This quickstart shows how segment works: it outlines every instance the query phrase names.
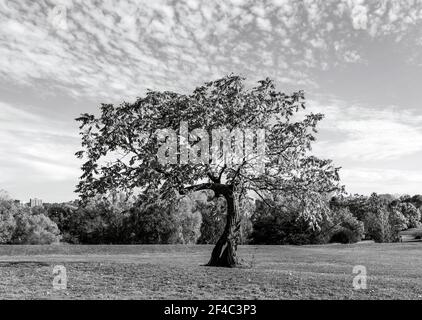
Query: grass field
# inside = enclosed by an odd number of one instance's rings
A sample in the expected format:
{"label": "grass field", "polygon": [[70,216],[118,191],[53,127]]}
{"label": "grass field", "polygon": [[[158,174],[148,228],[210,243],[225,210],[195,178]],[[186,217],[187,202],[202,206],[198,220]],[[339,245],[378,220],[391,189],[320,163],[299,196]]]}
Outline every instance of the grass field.
{"label": "grass field", "polygon": [[[238,249],[245,267],[234,269],[213,268],[201,266],[209,259],[212,246],[151,245],[127,246],[77,246],[63,245],[41,246],[0,246],[0,298],[5,299],[208,299],[422,299],[422,243],[383,244],[363,243],[353,245],[297,246],[243,246]],[[355,276],[352,272],[355,265],[363,265],[368,269],[367,290],[354,291],[352,283]],[[67,271],[68,285],[66,290],[53,290],[53,265],[64,265]]]}

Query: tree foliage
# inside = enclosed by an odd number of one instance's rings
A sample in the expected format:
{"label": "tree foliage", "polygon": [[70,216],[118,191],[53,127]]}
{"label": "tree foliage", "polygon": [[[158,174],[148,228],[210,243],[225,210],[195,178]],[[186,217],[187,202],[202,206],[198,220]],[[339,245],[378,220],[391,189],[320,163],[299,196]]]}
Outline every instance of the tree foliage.
{"label": "tree foliage", "polygon": [[364,222],[360,221],[350,212],[348,208],[334,208],[332,216],[332,227],[330,227],[330,242],[349,243],[355,243],[362,240],[364,236]]}
{"label": "tree foliage", "polygon": [[403,214],[393,206],[389,200],[374,193],[368,199],[365,205],[366,214],[364,219],[366,231],[371,238],[377,242],[395,242],[399,240],[399,232],[407,228],[407,221]]}
{"label": "tree foliage", "polygon": [[49,244],[59,242],[61,238],[59,229],[55,223],[46,215],[46,210],[42,207],[36,209],[22,206],[16,204],[8,197],[0,197],[0,243],[13,244]]}
{"label": "tree foliage", "polygon": [[[83,198],[88,198],[118,187],[124,189],[159,190],[162,195],[191,185],[191,191],[208,187],[216,191],[212,184],[234,185],[244,190],[253,190],[259,193],[271,191],[290,192],[302,198],[304,189],[308,195],[314,192],[330,192],[338,190],[338,168],[333,167],[331,160],[321,160],[309,154],[318,122],[323,118],[322,114],[308,114],[298,121],[293,116],[305,108],[304,95],[301,91],[288,95],[276,91],[273,82],[269,79],[260,81],[258,86],[246,91],[244,85],[244,79],[238,76],[231,75],[196,88],[191,94],[187,95],[170,92],[149,91],[145,97],[139,98],[135,103],[123,103],[118,106],[102,104],[100,117],[84,113],[78,120],[81,124],[82,146],[85,148],[77,153],[77,157],[85,157],[86,161],[82,167],[84,172],[77,189]],[[236,129],[252,130],[265,129],[266,135],[266,166],[264,174],[257,174],[252,167],[252,161],[246,157],[242,163],[229,165],[225,163],[175,164],[161,165],[157,159],[157,155],[160,142],[156,134],[157,130],[170,128],[177,131],[181,122],[187,122],[190,129],[203,128],[212,136],[212,130],[224,127],[231,133]],[[311,212],[303,211],[311,221],[316,223],[317,219]],[[107,155],[120,155],[111,161],[102,161]],[[197,183],[209,179],[209,185]]]}

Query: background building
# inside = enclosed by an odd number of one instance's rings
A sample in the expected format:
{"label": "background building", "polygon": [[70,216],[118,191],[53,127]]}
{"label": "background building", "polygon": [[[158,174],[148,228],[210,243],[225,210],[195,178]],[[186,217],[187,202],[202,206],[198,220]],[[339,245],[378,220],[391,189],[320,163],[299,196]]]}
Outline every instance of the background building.
{"label": "background building", "polygon": [[33,198],[34,199],[30,199],[30,207],[42,206],[43,202],[41,199]]}

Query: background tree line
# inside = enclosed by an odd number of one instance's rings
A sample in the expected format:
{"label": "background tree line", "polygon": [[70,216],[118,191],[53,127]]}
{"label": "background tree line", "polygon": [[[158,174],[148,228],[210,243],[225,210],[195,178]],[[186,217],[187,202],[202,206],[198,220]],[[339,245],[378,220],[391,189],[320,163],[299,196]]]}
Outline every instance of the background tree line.
{"label": "background tree line", "polygon": [[[199,192],[186,197],[181,197],[172,203],[164,202],[153,194],[130,198],[122,194],[115,193],[108,197],[96,197],[82,207],[77,201],[66,203],[47,204],[33,208],[16,204],[10,197],[0,196],[0,244],[48,244],[59,242],[78,244],[215,244],[224,228],[226,216],[226,202],[223,196],[215,199],[206,192]],[[411,228],[420,228],[421,221],[422,195],[394,197],[394,196],[373,194],[369,197],[359,195],[335,197],[330,199],[323,199],[329,209],[324,215],[318,227],[313,227],[300,211],[304,209],[299,201],[279,195],[271,198],[261,199],[245,198],[241,204],[241,244],[289,244],[293,245],[314,244],[322,244],[331,242],[352,243],[365,239],[381,242],[400,242],[399,232]]]}

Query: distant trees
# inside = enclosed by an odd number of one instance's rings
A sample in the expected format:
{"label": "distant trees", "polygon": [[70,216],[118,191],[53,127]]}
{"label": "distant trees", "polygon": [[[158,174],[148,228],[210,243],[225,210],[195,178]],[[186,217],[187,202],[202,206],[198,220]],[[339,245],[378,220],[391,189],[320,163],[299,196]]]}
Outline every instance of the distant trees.
{"label": "distant trees", "polygon": [[296,245],[315,244],[323,242],[320,238],[321,234],[320,229],[313,228],[303,217],[300,212],[300,208],[296,203],[284,202],[277,202],[273,200],[267,199],[265,201],[271,205],[268,205],[262,201],[257,200],[256,209],[252,216],[252,222],[253,228],[250,237],[251,244],[264,244],[268,245],[273,244],[289,244]]}
{"label": "distant trees", "polygon": [[397,198],[390,195],[379,195],[374,193],[369,197],[361,196],[357,195],[332,199],[332,204],[334,207],[347,208],[360,221],[364,223],[365,233],[366,237],[377,242],[395,242],[400,240],[399,235],[400,231],[410,228],[419,227],[421,224],[421,211],[412,203],[412,199],[418,199],[418,196],[412,197],[408,196]]}
{"label": "distant trees", "polygon": [[16,209],[11,201],[1,200],[0,198],[0,243],[11,243],[14,232],[16,228],[16,222],[14,216],[17,210]]}
{"label": "distant trees", "polygon": [[0,201],[0,243],[13,244],[49,244],[59,242],[61,238],[59,229],[53,221],[46,216],[47,212],[42,208],[38,208],[34,211],[27,207],[22,207],[15,204],[12,200],[2,198]]}
{"label": "distant trees", "polygon": [[58,227],[61,232],[62,236],[62,241],[70,243],[77,243],[75,235],[75,225],[78,218],[78,211],[77,213],[78,206],[75,204],[66,203],[60,204],[54,203],[56,204],[43,204],[47,211],[47,215]]}
{"label": "distant trees", "polygon": [[[60,241],[70,243],[93,244],[213,244],[225,229],[227,204],[224,197],[216,198],[204,191],[169,201],[161,199],[157,194],[142,195],[135,199],[129,198],[125,195],[106,197],[99,196],[82,206],[76,203],[48,204],[33,208],[16,204],[8,197],[0,197],[0,244],[48,244]],[[321,196],[315,200],[315,207],[304,206],[298,199],[282,195],[256,200],[245,197],[241,203],[242,221],[240,225],[240,244],[289,244],[293,245],[335,243],[354,243],[364,238],[380,242],[398,242],[400,231],[421,226],[421,213],[414,200],[419,197],[404,196],[399,198],[386,195],[373,194],[369,197],[361,196],[336,197],[331,199]],[[324,208],[317,228],[312,226],[304,217],[300,210],[313,210],[320,211]]]}
{"label": "distant trees", "polygon": [[422,209],[422,195],[416,195],[412,197],[411,197],[408,202],[412,203],[416,208],[421,209]]}
{"label": "distant trees", "polygon": [[404,216],[407,229],[408,228],[417,228],[421,227],[421,213],[420,209],[415,206],[410,200],[409,202],[407,198],[400,199],[392,202],[391,205],[394,209],[398,211]]}
{"label": "distant trees", "polygon": [[364,236],[364,223],[356,218],[352,214],[348,208],[333,208],[331,218],[329,222],[329,231],[327,235],[330,242],[343,243],[355,243],[362,240]]}
{"label": "distant trees", "polygon": [[[400,240],[399,232],[411,228],[417,228],[421,226],[421,209],[416,206],[421,196],[403,196],[398,198],[391,195],[379,195],[375,193],[368,197],[359,195],[334,197],[329,202],[330,211],[324,213],[324,217],[319,224],[319,228],[312,228],[307,221],[302,219],[300,203],[291,200],[285,201],[289,198],[278,197],[275,201],[268,199],[264,200],[272,206],[265,206],[262,201],[257,201],[257,205],[252,218],[253,229],[250,241],[256,244],[307,244],[332,242],[345,243],[353,243],[365,238],[380,242],[396,242]],[[316,210],[324,206],[316,206]]]}
{"label": "distant trees", "polygon": [[[318,228],[314,228],[304,219],[300,212],[303,209],[299,203],[293,199],[277,199],[277,201],[266,199],[266,202],[271,202],[272,206],[267,206],[261,201],[257,201],[256,209],[252,217],[253,230],[251,234],[251,243],[258,244],[290,244],[294,245],[313,244],[321,244],[329,242],[352,243],[359,241],[363,238],[364,230],[363,223],[357,220],[347,208],[339,208],[335,207],[325,212],[324,217],[320,223]],[[317,206],[314,210],[318,210]]]}
{"label": "distant trees", "polygon": [[128,215],[128,210],[132,208],[133,204],[132,199],[126,198],[122,195],[113,194],[108,197],[103,197],[100,195],[92,199],[83,206],[79,206],[74,212],[69,222],[67,223],[70,236],[69,240],[73,242],[88,243],[96,244],[99,243],[110,244],[121,243],[126,236],[125,221]]}
{"label": "distant trees", "polygon": [[48,244],[55,243],[59,242],[60,238],[60,231],[55,223],[43,214],[31,214],[29,210],[27,211],[20,211],[15,217],[16,223],[16,227],[12,239],[12,243],[17,244]]}
{"label": "distant trees", "polygon": [[129,234],[128,242],[138,244],[164,244],[177,243],[179,236],[178,231],[179,231],[175,217],[172,213],[171,208],[161,203],[145,203],[131,208],[126,225],[128,236]]}

